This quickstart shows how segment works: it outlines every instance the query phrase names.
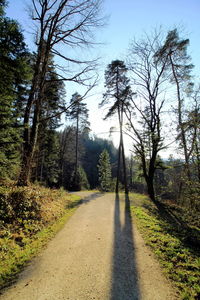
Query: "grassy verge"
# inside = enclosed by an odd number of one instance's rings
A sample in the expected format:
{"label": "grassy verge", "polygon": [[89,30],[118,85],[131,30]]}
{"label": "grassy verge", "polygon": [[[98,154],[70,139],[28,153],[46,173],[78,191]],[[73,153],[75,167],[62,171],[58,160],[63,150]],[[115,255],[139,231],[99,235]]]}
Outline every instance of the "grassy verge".
{"label": "grassy verge", "polygon": [[[6,187],[0,187],[0,195],[1,199],[0,210],[1,219],[0,226],[0,288],[8,286],[30,259],[34,257],[47,243],[63,226],[67,220],[73,213],[80,202],[80,198],[74,195],[71,195],[62,190],[52,190],[37,186],[33,186],[28,188]],[[14,207],[21,202],[21,207]]]}
{"label": "grassy verge", "polygon": [[172,223],[160,213],[156,206],[154,205],[144,196],[144,198],[140,195],[134,194],[129,198],[133,199],[131,208],[132,214],[135,218],[137,226],[144,238],[147,245],[149,245],[159,260],[163,268],[163,270],[166,274],[173,282],[180,292],[180,298],[186,300],[191,299],[200,299],[200,264],[199,247],[189,243],[193,239],[188,240],[186,229],[181,229],[181,225],[178,226],[174,223]]}

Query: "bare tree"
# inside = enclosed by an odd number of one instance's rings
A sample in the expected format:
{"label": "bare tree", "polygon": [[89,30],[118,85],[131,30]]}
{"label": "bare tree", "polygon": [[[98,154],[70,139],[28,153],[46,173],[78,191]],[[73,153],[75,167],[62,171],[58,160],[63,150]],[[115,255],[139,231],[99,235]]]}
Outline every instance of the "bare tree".
{"label": "bare tree", "polygon": [[91,71],[93,71],[96,61],[82,60],[75,58],[74,49],[91,45],[94,41],[92,34],[94,28],[102,25],[103,21],[99,16],[101,3],[101,0],[55,0],[51,1],[47,0],[32,0],[32,18],[36,25],[37,30],[36,35],[36,46],[37,44],[36,60],[31,87],[25,110],[24,119],[23,151],[22,166],[18,182],[19,185],[27,185],[31,168],[31,162],[34,154],[40,120],[40,112],[42,104],[44,100],[43,93],[45,86],[47,70],[50,56],[53,55],[62,61],[56,67],[60,71],[58,80],[71,81],[86,85],[88,84],[88,80],[92,78]]}
{"label": "bare tree", "polygon": [[[155,202],[154,178],[155,172],[158,167],[157,159],[159,151],[163,148],[163,138],[161,132],[161,115],[164,102],[163,89],[168,75],[165,72],[165,68],[168,60],[168,56],[162,62],[162,64],[157,63],[154,56],[160,45],[160,35],[155,33],[153,37],[146,36],[145,40],[135,41],[130,46],[128,62],[127,64],[129,68],[137,96],[132,99],[129,106],[126,107],[126,116],[128,120],[128,130],[127,132],[133,140],[133,144],[136,155],[140,158],[143,174],[147,185],[148,193],[151,199]],[[134,121],[139,118],[139,123]]]}

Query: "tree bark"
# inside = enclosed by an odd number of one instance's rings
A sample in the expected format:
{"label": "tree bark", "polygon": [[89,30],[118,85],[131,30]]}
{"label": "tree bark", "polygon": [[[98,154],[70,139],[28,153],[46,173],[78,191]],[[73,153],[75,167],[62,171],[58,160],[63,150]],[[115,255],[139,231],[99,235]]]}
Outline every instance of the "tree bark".
{"label": "tree bark", "polygon": [[[52,54],[54,54],[64,60],[65,62],[77,65],[83,65],[79,71],[75,71],[68,79],[68,75],[59,74],[59,80],[72,81],[84,84],[87,78],[83,75],[92,71],[92,65],[96,64],[95,60],[91,61],[83,61],[74,59],[63,54],[61,50],[57,50],[59,43],[62,43],[69,46],[80,46],[92,44],[93,42],[90,37],[91,29],[103,24],[103,19],[98,17],[100,6],[100,1],[92,1],[90,0],[71,3],[69,0],[51,1],[40,1],[32,0],[33,9],[32,13],[33,19],[38,25],[37,31],[36,33],[37,55],[30,93],[27,103],[24,118],[24,127],[23,146],[22,167],[18,181],[18,185],[24,186],[28,184],[31,168],[31,162],[34,154],[35,146],[37,141],[38,129],[40,114],[41,104],[43,100],[43,90],[46,78],[45,79],[49,59]],[[34,108],[33,124],[30,116]],[[60,67],[64,71],[63,63]],[[69,24],[73,27],[71,29]]]}
{"label": "tree bark", "polygon": [[116,186],[115,191],[117,195],[119,192],[119,184],[120,174],[121,158],[121,137],[120,140],[118,151],[118,158],[117,173]]}
{"label": "tree bark", "polygon": [[78,154],[79,138],[79,104],[78,102],[77,113],[76,128],[76,152],[75,167],[75,176],[77,175],[78,165]]}
{"label": "tree bark", "polygon": [[184,127],[182,119],[182,103],[180,91],[180,87],[179,83],[175,69],[174,63],[170,54],[170,61],[172,69],[173,76],[176,84],[177,93],[178,105],[178,124],[180,129],[181,139],[183,147],[185,162],[185,171],[188,179],[190,180],[191,174],[190,175],[189,157],[187,145],[187,141],[186,139]]}
{"label": "tree bark", "polygon": [[126,165],[125,154],[124,150],[123,135],[122,136],[122,144],[121,142],[122,154],[123,167],[124,177],[124,181],[125,193],[127,196],[129,192],[128,189],[128,185],[127,178]]}

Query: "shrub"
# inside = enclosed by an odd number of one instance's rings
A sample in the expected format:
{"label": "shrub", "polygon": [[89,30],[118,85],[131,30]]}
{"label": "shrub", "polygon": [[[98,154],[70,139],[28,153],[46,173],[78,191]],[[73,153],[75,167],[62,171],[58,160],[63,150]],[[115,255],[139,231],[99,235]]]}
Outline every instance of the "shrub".
{"label": "shrub", "polygon": [[0,219],[6,223],[12,223],[18,219],[19,218],[23,220],[38,219],[40,218],[40,206],[38,201],[37,203],[37,197],[30,188],[20,188],[16,187],[11,189],[1,188],[0,191]]}

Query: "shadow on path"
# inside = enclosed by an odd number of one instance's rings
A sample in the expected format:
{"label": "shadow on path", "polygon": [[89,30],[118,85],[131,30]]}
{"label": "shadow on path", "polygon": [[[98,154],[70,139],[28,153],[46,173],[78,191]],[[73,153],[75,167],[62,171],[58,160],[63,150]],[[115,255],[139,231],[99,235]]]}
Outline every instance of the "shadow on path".
{"label": "shadow on path", "polygon": [[124,217],[124,221],[122,225],[120,214],[122,215],[120,211],[120,202],[119,195],[116,195],[115,202],[114,227],[114,244],[113,255],[112,278],[111,296],[110,300],[140,300],[140,292],[138,284],[137,275],[137,271],[134,250],[133,236],[130,209],[130,201],[127,195],[125,200]]}
{"label": "shadow on path", "polygon": [[90,200],[94,200],[99,197],[102,197],[104,195],[100,192],[94,192],[96,193],[92,193],[91,195],[84,197],[86,198],[81,199],[82,203],[86,203],[92,201]]}
{"label": "shadow on path", "polygon": [[[91,200],[95,200],[97,198],[102,196],[103,194],[100,192],[96,192],[89,195],[90,196],[86,196],[84,197],[80,196],[81,199],[73,202],[67,205],[68,208],[73,208],[81,204],[84,204],[90,202]],[[71,194],[77,194],[77,192],[71,192]]]}

